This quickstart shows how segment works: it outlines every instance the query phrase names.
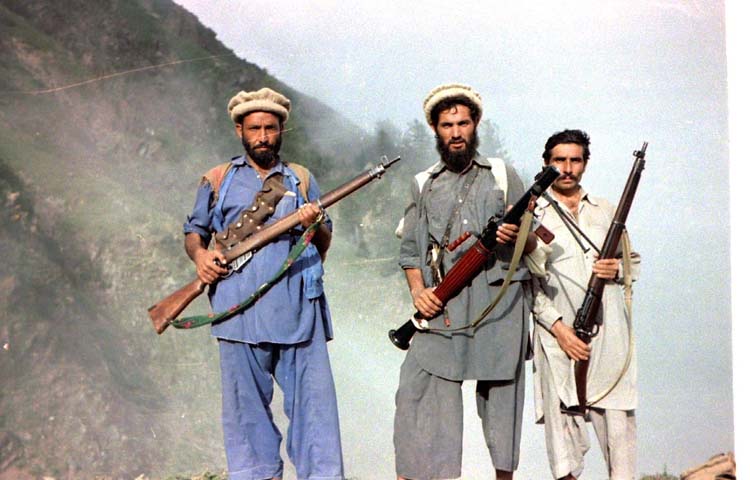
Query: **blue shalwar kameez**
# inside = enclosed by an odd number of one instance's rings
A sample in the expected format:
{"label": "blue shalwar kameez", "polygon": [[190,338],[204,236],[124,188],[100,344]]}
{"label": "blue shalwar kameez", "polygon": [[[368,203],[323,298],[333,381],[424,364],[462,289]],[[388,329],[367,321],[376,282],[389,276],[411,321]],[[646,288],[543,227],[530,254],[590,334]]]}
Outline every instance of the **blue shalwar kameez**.
{"label": "blue shalwar kameez", "polygon": [[[283,278],[250,308],[222,322],[212,325],[212,334],[219,342],[223,401],[222,420],[230,480],[254,480],[282,477],[283,463],[279,454],[281,434],[273,421],[270,406],[273,394],[273,378],[277,381],[284,393],[284,410],[289,419],[286,448],[299,479],[343,479],[343,465],[335,391],[326,344],[332,337],[331,319],[322,284],[322,261],[315,246],[311,244]],[[262,185],[262,179],[243,157],[235,157],[216,201],[210,183],[201,182],[194,209],[184,226],[184,233],[197,233],[207,242],[213,233],[225,230],[252,201]],[[281,236],[257,252],[249,262],[226,278],[211,286],[208,295],[214,311],[224,311],[246,299],[277,271],[300,236],[292,234]],[[305,202],[298,187],[299,181],[289,167],[280,162],[268,174],[281,173],[288,191],[280,201],[266,224],[274,222],[295,210]],[[319,188],[311,174],[308,196],[311,201],[321,196]]]}

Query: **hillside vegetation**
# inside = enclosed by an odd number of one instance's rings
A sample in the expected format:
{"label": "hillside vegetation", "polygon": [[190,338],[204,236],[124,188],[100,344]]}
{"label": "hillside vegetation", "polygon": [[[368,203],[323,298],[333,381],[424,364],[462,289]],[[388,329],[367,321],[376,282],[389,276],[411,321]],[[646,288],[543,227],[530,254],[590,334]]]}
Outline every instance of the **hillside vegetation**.
{"label": "hillside vegetation", "polygon": [[[332,208],[337,234],[327,265],[327,287],[337,329],[332,348],[342,411],[377,411],[392,403],[393,385],[372,389],[372,378],[396,379],[400,357],[387,342],[384,332],[409,314],[409,304],[396,263],[397,242],[393,235],[410,176],[434,161],[433,140],[422,122],[411,123],[402,131],[384,122],[374,134],[366,133],[317,100],[287,86],[261,68],[237,57],[189,12],[167,0],[0,1],[0,201],[4,206],[0,215],[0,344],[0,472],[60,478],[164,478],[170,475],[220,469],[224,463],[219,417],[220,404],[216,348],[206,329],[155,334],[146,313],[147,307],[194,277],[192,267],[182,251],[181,225],[192,204],[199,176],[210,167],[241,152],[224,107],[234,92],[269,86],[286,94],[294,104],[282,152],[286,158],[309,166],[326,191],[377,162],[381,154],[405,158],[386,177]],[[346,445],[348,456],[376,458],[390,470],[389,457],[380,443]],[[356,418],[342,418],[342,428],[350,440],[361,427]],[[389,419],[368,434],[388,442],[390,427]],[[503,150],[496,128],[487,134],[486,149]],[[201,313],[209,308],[202,298],[187,313]],[[366,374],[349,366],[357,356]]]}

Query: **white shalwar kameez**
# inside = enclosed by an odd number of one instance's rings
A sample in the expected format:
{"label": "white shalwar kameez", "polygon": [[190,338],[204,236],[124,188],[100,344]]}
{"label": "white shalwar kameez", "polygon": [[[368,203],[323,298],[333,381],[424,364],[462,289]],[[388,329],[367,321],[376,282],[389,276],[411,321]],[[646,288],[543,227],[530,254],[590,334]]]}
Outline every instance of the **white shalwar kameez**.
{"label": "white shalwar kameez", "polygon": [[[559,319],[572,328],[576,313],[584,299],[596,254],[593,248],[584,252],[551,204],[543,198],[537,201],[536,214],[546,228],[554,232],[554,239],[549,245],[539,241],[536,249],[525,258],[534,276],[534,376],[536,421],[544,424],[550,465],[555,479],[571,473],[578,478],[583,470],[583,456],[590,446],[583,417],[564,413],[560,408],[577,405],[574,371],[574,363],[560,347],[550,328]],[[612,280],[605,286],[601,310],[603,321],[598,334],[592,339],[587,385],[587,399],[593,402],[590,416],[610,471],[610,479],[635,479],[635,410],[637,406],[636,363],[631,327],[628,320],[622,285]],[[577,226],[601,249],[614,214],[614,207],[605,200],[582,193],[577,214]],[[637,277],[641,259],[636,253],[631,259],[633,279]],[[559,202],[562,209],[567,208]]]}

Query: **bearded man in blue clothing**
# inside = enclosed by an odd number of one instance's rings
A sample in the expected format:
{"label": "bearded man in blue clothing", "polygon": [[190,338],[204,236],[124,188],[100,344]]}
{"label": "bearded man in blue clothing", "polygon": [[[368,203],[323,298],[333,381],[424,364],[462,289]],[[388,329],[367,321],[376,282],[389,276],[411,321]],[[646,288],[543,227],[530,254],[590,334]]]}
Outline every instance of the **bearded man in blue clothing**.
{"label": "bearded man in blue clothing", "polygon": [[[322,286],[322,262],[331,240],[332,226],[328,218],[318,228],[310,244],[284,277],[251,307],[223,321],[212,324],[212,333],[219,343],[223,401],[222,420],[230,480],[280,479],[284,472],[280,454],[281,433],[273,421],[270,407],[276,379],[284,394],[284,410],[289,419],[286,447],[299,479],[344,479],[337,404],[326,342],[332,339],[331,318]],[[292,105],[286,97],[268,88],[251,92],[241,91],[229,101],[228,111],[246,153],[208,172],[201,180],[194,209],[184,225],[186,251],[195,264],[199,280],[210,285],[209,296],[213,311],[225,311],[247,299],[280,268],[299,238],[301,231],[283,235],[254,254],[250,261],[230,272],[221,250],[234,240],[239,241],[260,224],[270,224],[296,210],[303,228],[309,227],[318,217],[320,210],[315,201],[320,197],[320,190],[313,176],[305,168],[281,160],[282,131]],[[218,248],[208,249],[212,235]]]}

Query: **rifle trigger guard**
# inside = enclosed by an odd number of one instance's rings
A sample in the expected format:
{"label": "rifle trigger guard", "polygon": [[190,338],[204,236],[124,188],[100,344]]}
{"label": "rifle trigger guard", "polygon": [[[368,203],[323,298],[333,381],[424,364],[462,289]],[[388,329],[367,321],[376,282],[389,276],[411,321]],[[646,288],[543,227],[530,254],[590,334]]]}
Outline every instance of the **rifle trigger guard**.
{"label": "rifle trigger guard", "polygon": [[599,323],[595,323],[590,334],[591,339],[592,338],[598,335],[600,327]]}

